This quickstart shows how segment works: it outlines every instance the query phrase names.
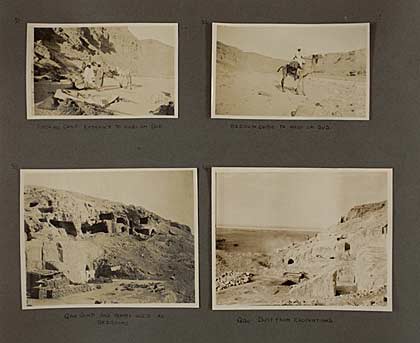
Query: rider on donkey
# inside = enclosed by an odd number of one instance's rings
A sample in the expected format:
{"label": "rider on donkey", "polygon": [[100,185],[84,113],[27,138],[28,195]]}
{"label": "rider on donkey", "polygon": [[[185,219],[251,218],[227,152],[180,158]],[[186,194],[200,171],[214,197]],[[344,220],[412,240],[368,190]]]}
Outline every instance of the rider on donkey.
{"label": "rider on donkey", "polygon": [[289,73],[293,76],[295,80],[299,77],[299,73],[303,68],[305,63],[301,48],[298,48],[292,59],[292,60],[287,66]]}

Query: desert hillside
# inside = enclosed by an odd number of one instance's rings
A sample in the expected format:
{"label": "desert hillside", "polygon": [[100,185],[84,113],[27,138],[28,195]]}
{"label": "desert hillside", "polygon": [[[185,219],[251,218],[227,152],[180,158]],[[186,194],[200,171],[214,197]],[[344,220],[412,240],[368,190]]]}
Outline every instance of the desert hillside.
{"label": "desert hillside", "polygon": [[35,28],[34,33],[34,79],[46,79],[57,81],[74,78],[72,74],[81,74],[83,63],[98,62],[107,65],[111,70],[117,68],[124,69],[139,77],[174,77],[174,48],[158,41],[149,39],[139,40],[125,27],[110,27],[106,28],[83,27],[79,28]]}
{"label": "desert hillside", "polygon": [[[254,52],[246,52],[234,47],[225,44],[221,42],[217,42],[217,53],[216,60],[218,68],[224,69],[248,71],[266,73],[271,73],[276,71],[279,66],[284,65],[290,61],[284,59],[268,57]],[[330,76],[347,76],[366,75],[366,50],[356,50],[340,53],[335,53],[319,54],[316,66],[317,73],[324,73]],[[311,65],[311,56],[305,56],[306,62]]]}
{"label": "desert hillside", "polygon": [[271,254],[237,254],[232,251],[217,250],[217,275],[218,303],[223,304],[235,303],[234,298],[240,303],[258,304],[259,301],[270,301],[274,304],[289,305],[324,305],[383,306],[387,304],[388,298],[387,290],[389,275],[388,264],[390,257],[388,249],[389,240],[388,229],[388,212],[387,201],[378,203],[366,204],[354,207],[345,215],[338,219],[338,223],[305,239],[291,243]]}
{"label": "desert hillside", "polygon": [[[75,193],[35,186],[26,186],[24,190],[24,220],[27,284],[27,295],[33,298],[58,298],[82,291],[92,291],[91,284],[112,284],[112,280],[126,280],[120,284],[121,290],[112,288],[114,301],[139,303],[148,302],[194,302],[194,239],[193,234],[188,226],[163,218],[157,214],[138,206],[128,205]],[[120,300],[119,295],[128,287],[142,292],[136,297],[130,292],[131,299]],[[147,294],[149,281],[160,284]],[[127,286],[126,282],[133,282],[134,279],[146,285]],[[110,294],[104,294],[102,298],[94,300],[101,302],[109,301]],[[159,290],[158,295],[154,294],[155,288]],[[150,298],[153,294],[158,299]]]}
{"label": "desert hillside", "polygon": [[273,58],[256,53],[250,52],[245,52],[235,47],[230,46],[218,41],[217,44],[217,57],[216,55],[217,68],[223,69],[249,71],[265,73],[271,73],[276,71],[279,66],[287,63],[288,61]]}
{"label": "desert hillside", "polygon": [[366,116],[367,108],[367,79],[366,50],[359,50],[337,53],[319,54],[316,62],[312,63],[312,56],[306,56],[306,71],[307,75],[299,86],[292,77],[286,77],[283,92],[280,83],[283,74],[276,72],[279,67],[286,65],[289,61],[274,58],[251,52],[247,52],[217,41],[215,89],[216,98],[215,105],[215,114],[221,115],[265,116],[282,117],[320,117],[331,118],[338,117],[358,118]]}

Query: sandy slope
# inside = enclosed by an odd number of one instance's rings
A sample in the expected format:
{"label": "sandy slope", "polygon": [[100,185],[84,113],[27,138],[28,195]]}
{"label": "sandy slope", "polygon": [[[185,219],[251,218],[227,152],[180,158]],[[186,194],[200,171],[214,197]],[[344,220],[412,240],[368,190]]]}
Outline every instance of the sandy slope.
{"label": "sandy slope", "polygon": [[244,51],[217,41],[215,88],[215,114],[220,115],[262,116],[285,117],[315,117],[334,118],[343,117],[355,119],[366,116],[367,110],[367,53],[365,49],[336,53],[320,54],[318,62],[312,62],[311,56],[306,56],[306,65],[304,74],[309,73],[304,81],[305,96],[300,88],[298,96],[295,92],[296,82],[289,76],[285,81],[285,93],[281,89],[280,82],[282,75],[275,71],[281,66],[285,66],[289,61]]}
{"label": "sandy slope", "polygon": [[237,115],[290,117],[294,116],[315,117],[345,117],[360,118],[366,115],[366,82],[364,77],[324,77],[314,74],[306,78],[304,84],[306,96],[295,94],[294,89],[297,83],[289,76],[285,82],[285,92],[281,92],[280,83],[281,75],[275,72],[269,73],[263,73],[247,71],[232,71],[228,73],[222,71],[217,74],[216,91],[216,115]]}

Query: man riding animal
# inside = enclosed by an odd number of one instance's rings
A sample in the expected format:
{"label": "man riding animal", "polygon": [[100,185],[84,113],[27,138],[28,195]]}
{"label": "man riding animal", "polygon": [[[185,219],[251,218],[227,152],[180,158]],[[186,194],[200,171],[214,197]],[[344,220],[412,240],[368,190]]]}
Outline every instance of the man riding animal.
{"label": "man riding animal", "polygon": [[278,68],[277,71],[278,72],[282,71],[281,87],[283,92],[285,92],[284,87],[284,81],[287,76],[292,76],[297,83],[295,90],[296,94],[300,94],[299,93],[298,89],[301,84],[302,88],[302,95],[306,95],[303,88],[303,79],[309,74],[304,72],[305,60],[303,56],[301,48],[298,48],[291,61],[287,64]]}

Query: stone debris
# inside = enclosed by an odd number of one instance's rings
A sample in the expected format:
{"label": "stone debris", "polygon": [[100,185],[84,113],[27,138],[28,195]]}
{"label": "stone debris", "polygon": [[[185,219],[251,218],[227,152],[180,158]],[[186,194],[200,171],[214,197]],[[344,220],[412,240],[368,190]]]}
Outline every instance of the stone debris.
{"label": "stone debris", "polygon": [[247,272],[243,273],[241,272],[237,272],[229,271],[231,272],[226,272],[222,274],[218,277],[216,277],[216,290],[219,291],[232,287],[242,285],[251,282],[254,275],[254,274]]}

